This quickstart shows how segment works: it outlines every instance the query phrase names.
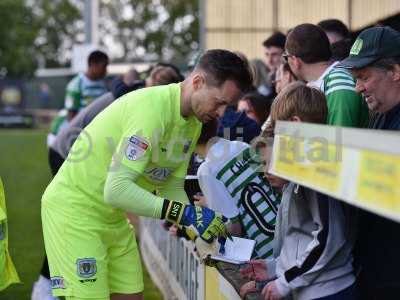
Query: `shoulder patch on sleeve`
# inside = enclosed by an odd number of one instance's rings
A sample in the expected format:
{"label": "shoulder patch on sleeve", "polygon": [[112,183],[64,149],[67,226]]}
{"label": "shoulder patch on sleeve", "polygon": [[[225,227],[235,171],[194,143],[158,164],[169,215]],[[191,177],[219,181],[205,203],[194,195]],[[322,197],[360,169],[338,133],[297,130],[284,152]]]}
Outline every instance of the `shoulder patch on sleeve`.
{"label": "shoulder patch on sleeve", "polygon": [[135,161],[141,157],[145,154],[149,146],[149,144],[145,139],[140,137],[136,135],[132,135],[129,139],[125,154],[128,160]]}

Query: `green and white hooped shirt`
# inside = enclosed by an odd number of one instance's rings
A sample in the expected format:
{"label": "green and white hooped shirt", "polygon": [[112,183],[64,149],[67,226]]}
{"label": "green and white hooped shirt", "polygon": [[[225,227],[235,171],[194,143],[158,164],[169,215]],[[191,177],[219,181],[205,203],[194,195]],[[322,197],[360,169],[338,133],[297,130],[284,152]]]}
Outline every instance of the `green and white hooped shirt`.
{"label": "green and white hooped shirt", "polygon": [[242,225],[243,232],[247,238],[256,240],[255,252],[258,258],[266,258],[272,256],[273,252],[273,242],[275,225],[277,212],[280,201],[280,197],[275,194],[269,183],[264,177],[260,168],[260,161],[257,156],[247,143],[236,141],[230,141],[221,139],[210,148],[205,161],[198,170],[198,174],[200,186],[208,202],[209,207],[220,212],[231,219],[239,219]]}

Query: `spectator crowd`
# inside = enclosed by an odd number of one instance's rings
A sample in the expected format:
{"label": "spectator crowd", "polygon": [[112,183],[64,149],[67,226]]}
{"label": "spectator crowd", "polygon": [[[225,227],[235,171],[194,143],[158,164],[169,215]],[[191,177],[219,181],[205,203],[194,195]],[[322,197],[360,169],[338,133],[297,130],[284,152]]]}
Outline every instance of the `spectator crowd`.
{"label": "spectator crowd", "polygon": [[[196,175],[201,192],[192,196],[191,203],[196,207],[206,208],[229,219],[226,226],[230,234],[255,240],[256,244],[252,259],[241,267],[241,275],[248,281],[240,288],[240,296],[244,298],[251,292],[259,292],[262,299],[271,300],[285,299],[364,300],[398,299],[400,292],[400,277],[399,240],[400,224],[357,208],[326,195],[268,173],[271,156],[270,144],[277,121],[303,122],[375,130],[400,130],[400,33],[389,27],[372,27],[363,31],[353,40],[346,26],[338,20],[331,19],[315,24],[301,24],[284,33],[275,32],[263,42],[264,60],[249,60],[241,53],[228,52],[241,62],[253,76],[251,87],[238,84],[241,78],[228,75],[224,80],[235,80],[240,91],[234,101],[228,101],[226,96],[216,95],[214,101],[225,101],[216,109],[219,113],[205,117],[197,143],[184,145],[184,153],[193,148],[193,152],[188,169],[188,174]],[[94,51],[89,55],[87,72],[79,74],[71,80],[66,89],[65,105],[53,122],[48,138],[49,163],[54,177],[65,168],[65,162],[75,158],[73,143],[85,133],[85,129],[94,120],[105,117],[102,113],[140,90],[183,82],[196,77],[192,73],[184,76],[174,64],[159,62],[145,76],[133,70],[113,80],[109,90],[104,80],[110,58],[102,51]],[[33,289],[32,300],[55,299],[50,293],[55,284],[46,257],[40,276]],[[194,239],[181,223],[174,225],[166,205],[165,227],[171,234]],[[207,51],[200,60],[200,70],[204,71],[206,85],[213,70],[201,65],[212,52]]]}

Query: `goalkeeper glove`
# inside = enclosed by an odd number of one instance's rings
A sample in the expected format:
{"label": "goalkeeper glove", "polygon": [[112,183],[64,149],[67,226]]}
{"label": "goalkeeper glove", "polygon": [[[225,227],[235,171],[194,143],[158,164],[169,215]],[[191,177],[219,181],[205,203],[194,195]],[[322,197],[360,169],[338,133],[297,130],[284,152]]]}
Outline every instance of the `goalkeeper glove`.
{"label": "goalkeeper glove", "polygon": [[229,220],[221,214],[214,211],[206,207],[195,206],[193,205],[188,205],[175,201],[170,201],[165,199],[163,210],[163,215],[166,220],[181,225],[185,226],[192,230],[197,235],[210,244],[215,238],[223,237],[225,238],[230,236],[225,225]]}

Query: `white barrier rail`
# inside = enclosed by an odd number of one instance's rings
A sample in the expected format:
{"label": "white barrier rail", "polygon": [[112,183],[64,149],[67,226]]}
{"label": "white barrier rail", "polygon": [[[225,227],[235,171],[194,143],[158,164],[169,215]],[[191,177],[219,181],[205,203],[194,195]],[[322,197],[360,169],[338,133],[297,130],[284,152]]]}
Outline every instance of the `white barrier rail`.
{"label": "white barrier rail", "polygon": [[140,217],[140,245],[142,258],[153,280],[162,292],[164,299],[173,300],[203,300],[207,299],[211,300],[240,300],[240,297],[234,288],[215,268],[207,267],[201,264],[195,252],[193,243],[171,236],[167,231],[162,228],[162,221],[154,219]]}
{"label": "white barrier rail", "polygon": [[146,218],[140,218],[140,243],[142,256],[143,260],[147,267],[152,278],[163,293],[164,299],[183,299],[204,300],[204,266],[200,262],[196,256],[193,245],[185,240],[174,237],[161,227],[161,220]]}

